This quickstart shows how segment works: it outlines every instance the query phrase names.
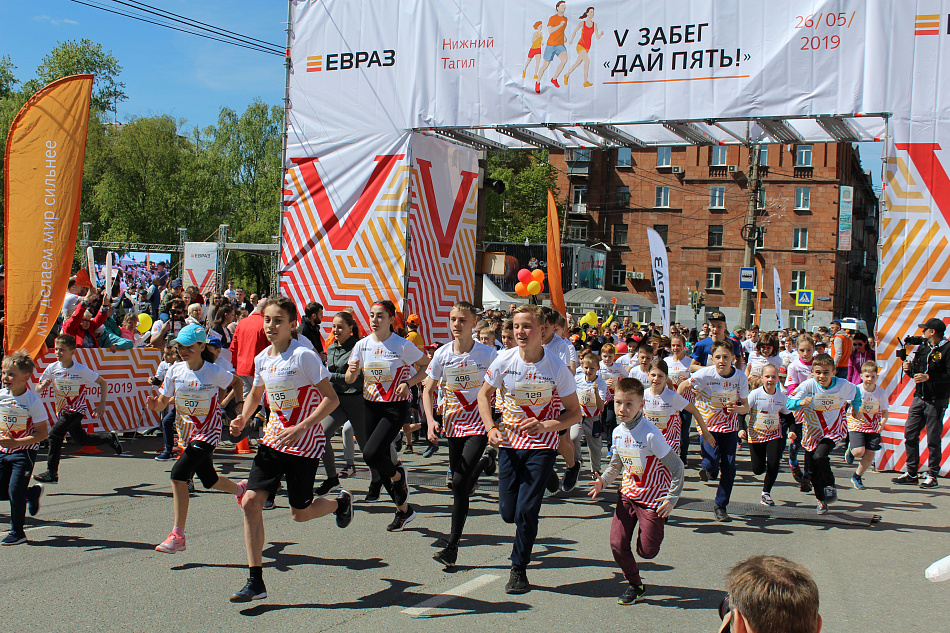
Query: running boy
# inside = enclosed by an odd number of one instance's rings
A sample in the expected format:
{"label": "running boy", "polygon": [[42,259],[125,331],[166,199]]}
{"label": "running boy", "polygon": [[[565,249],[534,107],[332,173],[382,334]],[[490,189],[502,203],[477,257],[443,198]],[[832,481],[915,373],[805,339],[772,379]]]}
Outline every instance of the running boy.
{"label": "running boy", "polygon": [[329,381],[329,373],[315,352],[292,337],[298,316],[296,305],[285,296],[277,295],[266,300],[263,310],[265,334],[271,345],[257,355],[254,361],[254,382],[241,413],[230,425],[232,434],[239,435],[258,407],[266,390],[270,415],[247,481],[238,483],[237,497],[244,513],[244,539],[250,576],[243,588],[230,597],[230,602],[247,602],[268,596],[262,575],[262,553],[265,539],[263,508],[269,496],[277,492],[281,479],[285,479],[292,518],[299,523],[334,513],[338,527],[346,527],[353,517],[352,495],[344,490],[333,500],[314,497],[314,482],[326,442],[322,422],[340,403]]}
{"label": "running boy", "polygon": [[[669,370],[668,374],[671,388],[676,391],[681,383],[689,378],[691,361],[687,363],[688,356],[686,346],[686,338],[681,334],[673,334],[670,338],[670,348],[671,354],[664,359]],[[692,415],[688,410],[680,411],[680,436],[679,455],[685,469],[687,460],[692,419]],[[690,390],[683,395],[691,405],[695,400],[695,394]]]}
{"label": "running boy", "polygon": [[631,364],[629,372],[629,377],[637,379],[644,385],[649,384],[649,375],[650,365],[655,355],[653,347],[648,341],[642,341],[637,348],[636,357],[636,364]]}
{"label": "running boy", "polygon": [[610,545],[615,560],[620,567],[629,586],[617,603],[628,606],[643,598],[645,590],[631,546],[635,529],[639,523],[636,545],[636,553],[644,559],[654,559],[658,553],[663,539],[666,521],[678,501],[684,482],[684,469],[681,461],[667,443],[662,433],[642,415],[644,388],[638,380],[623,377],[615,388],[615,403],[618,422],[612,438],[612,458],[603,476],[597,476],[590,486],[590,496],[594,498],[622,472],[621,490],[611,526]]}
{"label": "running boy", "polygon": [[[88,414],[93,418],[100,418],[104,412],[108,389],[106,380],[89,368],[73,359],[77,344],[73,335],[63,334],[55,338],[54,347],[57,360],[46,367],[37,386],[37,391],[42,394],[52,382],[55,399],[55,411],[58,418],[49,434],[49,450],[46,471],[34,476],[35,480],[45,483],[58,483],[58,471],[63,443],[67,432],[80,446],[93,446],[109,444],[118,456],[123,452],[116,433],[88,435],[82,427],[83,417]],[[87,387],[92,382],[99,386],[100,394],[98,406],[94,409],[90,409],[87,398]]]}
{"label": "running boy", "polygon": [[738,440],[738,415],[748,413],[748,381],[745,374],[735,368],[734,346],[730,338],[712,343],[710,356],[714,365],[700,369],[680,385],[678,392],[682,395],[690,388],[696,392],[696,407],[702,414],[715,441],[715,446],[704,441],[700,443],[703,460],[699,475],[702,482],[714,478],[722,471],[714,503],[714,514],[717,521],[724,522],[731,520],[727,512],[736,473],[735,458]]}
{"label": "running boy", "polygon": [[[815,352],[815,341],[812,335],[806,333],[799,336],[796,342],[797,350],[796,356],[790,363],[787,369],[785,388],[786,394],[792,394],[797,386],[812,376],[812,365]],[[794,426],[788,429],[788,437],[791,442],[789,449],[789,465],[794,479],[800,483],[801,492],[810,492],[812,488],[811,478],[806,464],[803,470],[799,465],[798,454],[801,447],[803,414],[799,411],[793,413]]]}
{"label": "running boy", "polygon": [[39,443],[48,436],[48,416],[41,400],[26,386],[36,367],[28,352],[20,351],[5,357],[2,362],[2,387],[0,391],[0,500],[10,501],[11,531],[0,541],[1,545],[15,545],[28,542],[23,526],[27,509],[33,517],[39,512],[41,498],[44,491],[42,484],[29,485]]}
{"label": "running boy", "polygon": [[189,494],[187,485],[196,474],[204,486],[234,494],[244,494],[236,483],[217,474],[213,462],[213,453],[222,433],[220,401],[220,391],[232,387],[242,389],[241,381],[214,364],[211,354],[205,349],[206,331],[197,324],[184,326],[176,337],[178,353],[182,361],[170,366],[158,394],[147,398],[148,409],[158,412],[174,402],[179,441],[184,450],[172,468],[170,476],[173,490],[174,524],[171,533],[155,549],[166,554],[186,550],[185,528],[189,504]]}
{"label": "running boy", "polygon": [[616,424],[616,419],[613,402],[615,385],[620,378],[626,376],[628,369],[616,362],[616,346],[611,343],[605,343],[601,349],[600,369],[598,375],[605,383],[607,387],[607,394],[601,419],[601,435],[610,436]]}
{"label": "running boy", "polygon": [[680,415],[684,410],[694,417],[705,441],[714,447],[715,441],[707,427],[700,411],[684,397],[668,387],[669,380],[668,369],[665,361],[655,358],[650,365],[649,379],[650,389],[644,394],[644,408],[643,415],[655,426],[663,432],[665,439],[675,453],[679,452],[681,437]]}
{"label": "running boy", "polygon": [[778,385],[779,371],[777,366],[770,363],[761,368],[757,378],[763,383],[751,392],[748,399],[750,411],[748,418],[748,428],[739,430],[739,437],[742,441],[749,439],[753,474],[758,475],[765,474],[760,502],[764,506],[774,506],[770,493],[777,476],[785,444],[781,427],[780,416],[789,412],[786,406],[787,397]]}
{"label": "running boy", "polygon": [[861,395],[856,386],[844,379],[836,378],[834,360],[828,354],[818,354],[812,364],[814,377],[808,379],[797,387],[788,398],[787,408],[792,411],[801,410],[803,422],[802,446],[806,452],[806,462],[811,476],[817,502],[817,514],[822,515],[828,512],[827,503],[837,500],[837,493],[829,456],[836,444],[847,435],[845,411],[849,404],[856,411],[860,411],[862,406]]}
{"label": "running boy", "polygon": [[600,363],[599,357],[594,353],[588,353],[581,359],[582,373],[575,375],[575,380],[578,399],[582,408],[582,421],[572,426],[570,430],[570,438],[574,445],[575,458],[579,459],[582,453],[581,440],[582,435],[586,438],[586,442],[590,455],[591,472],[596,475],[601,472],[602,437],[600,420],[608,392],[608,386],[598,374]]}
{"label": "running boy", "polygon": [[[542,343],[543,315],[539,306],[527,305],[515,309],[513,315],[514,332],[518,347],[499,354],[486,373],[485,381],[478,395],[479,413],[486,428],[489,443],[498,448],[499,504],[500,513],[504,522],[517,524],[511,559],[512,566],[505,592],[511,594],[523,594],[530,590],[526,572],[537,533],[540,509],[548,474],[552,471],[557,453],[558,431],[565,430],[580,421],[581,415],[573,373],[555,354],[546,351]],[[495,425],[491,403],[492,397],[500,387],[504,387],[504,408],[501,422]]]}
{"label": "running boy", "polygon": [[861,368],[861,384],[857,386],[862,403],[860,410],[849,410],[847,422],[850,447],[846,454],[846,460],[850,465],[857,458],[859,463],[855,473],[850,478],[855,489],[864,490],[863,476],[873,460],[875,452],[881,448],[881,431],[889,416],[889,404],[887,395],[882,388],[876,385],[878,374],[878,367],[874,361],[866,361]]}

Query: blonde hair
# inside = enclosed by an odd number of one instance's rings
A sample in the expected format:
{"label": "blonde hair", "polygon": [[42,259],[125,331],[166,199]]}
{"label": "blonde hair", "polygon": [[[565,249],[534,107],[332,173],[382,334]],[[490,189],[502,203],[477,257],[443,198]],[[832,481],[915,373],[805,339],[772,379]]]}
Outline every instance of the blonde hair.
{"label": "blonde hair", "polygon": [[32,358],[28,352],[24,350],[20,350],[5,357],[2,362],[2,368],[7,369],[12,368],[23,374],[30,375],[35,371],[35,364]]}

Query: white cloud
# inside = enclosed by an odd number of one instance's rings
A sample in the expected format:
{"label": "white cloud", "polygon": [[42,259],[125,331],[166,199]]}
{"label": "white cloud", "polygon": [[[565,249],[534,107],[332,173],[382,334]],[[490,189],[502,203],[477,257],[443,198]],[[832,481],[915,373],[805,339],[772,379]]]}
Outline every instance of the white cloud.
{"label": "white cloud", "polygon": [[33,17],[34,21],[48,22],[52,25],[57,26],[64,24],[75,25],[79,25],[79,22],[69,19],[54,19],[47,15],[38,15]]}

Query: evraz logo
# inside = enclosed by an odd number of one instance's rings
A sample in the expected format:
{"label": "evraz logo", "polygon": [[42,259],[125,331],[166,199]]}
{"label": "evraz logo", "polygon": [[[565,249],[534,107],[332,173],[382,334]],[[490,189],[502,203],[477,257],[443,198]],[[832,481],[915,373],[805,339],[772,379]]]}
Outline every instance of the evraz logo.
{"label": "evraz logo", "polygon": [[660,304],[659,306],[662,312],[666,306],[665,278],[663,274],[663,260],[661,257],[653,258],[653,274],[656,287],[656,293]]}

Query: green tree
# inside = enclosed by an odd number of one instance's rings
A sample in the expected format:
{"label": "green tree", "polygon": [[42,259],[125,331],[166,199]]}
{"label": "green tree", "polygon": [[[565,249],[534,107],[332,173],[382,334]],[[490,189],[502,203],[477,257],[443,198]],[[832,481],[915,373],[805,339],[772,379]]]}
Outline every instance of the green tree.
{"label": "green tree", "polygon": [[15,85],[19,83],[14,74],[16,67],[13,63],[9,55],[0,56],[0,99],[5,99],[13,94]]}
{"label": "green tree", "polygon": [[36,72],[36,78],[24,83],[24,90],[31,95],[47,84],[67,76],[86,73],[95,75],[91,104],[93,109],[104,112],[115,112],[119,101],[124,101],[128,98],[124,91],[125,84],[118,80],[122,68],[110,51],[104,51],[102,45],[85,38],[78,42],[71,40],[62,43],[44,57]]}
{"label": "green tree", "polygon": [[502,150],[488,153],[488,177],[502,180],[506,186],[505,194],[499,195],[489,191],[487,202],[486,241],[522,242],[526,239],[531,242],[546,242],[547,220],[547,191],[551,188],[557,200],[556,169],[549,163],[547,151]]}

